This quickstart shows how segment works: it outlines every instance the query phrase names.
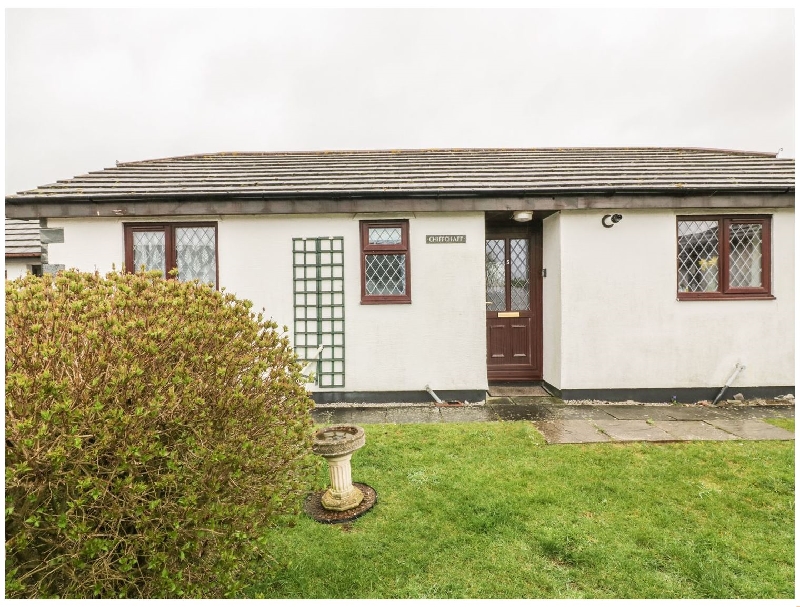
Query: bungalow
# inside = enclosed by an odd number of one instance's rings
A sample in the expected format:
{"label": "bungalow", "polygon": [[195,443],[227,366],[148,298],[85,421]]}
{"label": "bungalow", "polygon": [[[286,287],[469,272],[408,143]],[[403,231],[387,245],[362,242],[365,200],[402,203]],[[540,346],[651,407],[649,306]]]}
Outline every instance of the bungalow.
{"label": "bungalow", "polygon": [[794,161],[770,154],[703,149],[604,148],[600,149],[486,149],[255,153],[223,153],[131,162],[5,197],[7,218],[40,220],[51,236],[44,247],[52,266],[104,272],[116,268],[178,269],[180,279],[199,279],[248,299],[287,329],[299,356],[316,367],[316,402],[429,401],[428,386],[444,399],[480,401],[494,382],[538,383],[564,398],[585,398],[693,401],[712,397],[740,365],[733,386],[747,396],[772,396],[794,391]]}

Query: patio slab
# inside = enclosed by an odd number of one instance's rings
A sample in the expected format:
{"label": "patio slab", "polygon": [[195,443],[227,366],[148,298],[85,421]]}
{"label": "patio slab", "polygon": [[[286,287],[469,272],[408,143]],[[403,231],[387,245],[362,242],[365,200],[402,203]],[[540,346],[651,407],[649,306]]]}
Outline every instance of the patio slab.
{"label": "patio slab", "polygon": [[726,414],[724,410],[712,409],[705,407],[689,407],[673,406],[669,408],[669,415],[674,419],[678,421],[698,421],[714,419],[730,419],[730,415]]}
{"label": "patio slab", "polygon": [[384,408],[372,407],[344,407],[340,408],[330,407],[323,408],[319,407],[312,410],[312,418],[317,423],[328,425],[347,424],[357,424],[386,423],[386,411]]}
{"label": "patio slab", "polygon": [[676,419],[671,415],[672,406],[641,406],[621,405],[619,406],[600,406],[599,409],[607,413],[611,416],[619,420],[645,420],[649,419],[656,420],[672,420]]}
{"label": "patio slab", "polygon": [[532,424],[541,432],[548,444],[566,444],[612,442],[610,438],[598,430],[591,421],[582,419],[568,420],[537,421]]}
{"label": "patio slab", "polygon": [[644,420],[595,420],[594,423],[597,427],[616,441],[650,441],[654,442],[665,441],[672,441],[676,440],[675,438],[663,430],[659,428],[649,424]]}
{"label": "patio slab", "polygon": [[794,418],[794,406],[727,406],[716,409],[723,413],[726,418],[733,419],[752,419],[775,418]]}
{"label": "patio slab", "polygon": [[662,429],[675,438],[681,440],[736,440],[738,437],[703,421],[655,421],[653,425],[658,428]]}
{"label": "patio slab", "polygon": [[442,421],[439,407],[429,406],[422,407],[394,407],[385,409],[385,423],[438,423]]}
{"label": "patio slab", "polygon": [[439,407],[439,411],[442,422],[451,423],[494,421],[498,421],[498,417],[489,407],[477,406],[471,407]]}
{"label": "patio slab", "polygon": [[499,419],[505,421],[527,421],[553,419],[555,410],[548,407],[536,404],[528,405],[497,405],[493,403],[490,408]]}
{"label": "patio slab", "polygon": [[794,433],[789,431],[772,425],[757,419],[744,419],[742,420],[710,420],[709,423],[722,430],[735,435],[740,438],[748,440],[794,440]]}
{"label": "patio slab", "polygon": [[552,413],[552,419],[578,419],[601,420],[614,420],[614,417],[595,406],[583,405],[566,405],[568,406],[551,407]]}

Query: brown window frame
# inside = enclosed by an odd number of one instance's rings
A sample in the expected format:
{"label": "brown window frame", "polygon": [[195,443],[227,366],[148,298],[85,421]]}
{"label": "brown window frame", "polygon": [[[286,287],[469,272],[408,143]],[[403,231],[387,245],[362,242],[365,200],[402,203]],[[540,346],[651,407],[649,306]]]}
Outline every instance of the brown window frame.
{"label": "brown window frame", "polygon": [[[686,215],[676,217],[676,288],[680,280],[679,237],[679,222],[684,221],[717,221],[719,228],[718,243],[719,241],[718,290],[713,292],[677,292],[678,301],[716,300],[734,300],[775,299],[771,289],[771,223],[772,217],[768,215]],[[762,285],[758,287],[731,287],[729,271],[730,263],[730,227],[739,223],[760,224],[762,232],[761,255],[761,269]]]}
{"label": "brown window frame", "polygon": [[169,274],[172,270],[177,268],[177,252],[175,234],[175,228],[214,227],[215,277],[215,289],[219,291],[219,258],[218,235],[218,222],[139,222],[137,223],[124,223],[125,271],[129,273],[135,272],[133,257],[133,233],[137,231],[163,231],[165,235],[165,266],[167,279],[173,279]]}
{"label": "brown window frame", "polygon": [[[361,304],[411,304],[411,270],[409,241],[410,237],[410,231],[409,220],[360,220],[361,268]],[[405,283],[406,292],[401,295],[378,295],[368,294],[366,290],[366,261],[367,255],[380,255],[405,254]],[[370,228],[401,228],[401,243],[390,245],[378,245],[369,243],[369,232]]]}

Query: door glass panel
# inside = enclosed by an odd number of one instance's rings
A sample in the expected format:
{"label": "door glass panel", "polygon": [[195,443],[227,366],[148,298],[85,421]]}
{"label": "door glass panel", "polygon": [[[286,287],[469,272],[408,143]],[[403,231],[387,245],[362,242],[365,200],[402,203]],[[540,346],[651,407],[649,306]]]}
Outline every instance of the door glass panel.
{"label": "door glass panel", "polygon": [[511,290],[511,309],[517,311],[525,311],[530,310],[530,291],[529,268],[529,241],[526,239],[510,239],[510,246]]}
{"label": "door glass panel", "polygon": [[134,271],[140,271],[143,266],[146,271],[156,270],[160,271],[164,277],[166,277],[165,270],[166,263],[165,252],[165,233],[162,231],[133,231],[133,255]]}
{"label": "door glass panel", "polygon": [[505,311],[505,287],[506,281],[505,242],[502,238],[497,240],[486,240],[485,262],[486,266],[486,307],[487,311]]}
{"label": "door glass panel", "polygon": [[177,228],[175,232],[178,274],[179,280],[188,281],[196,279],[203,283],[210,283],[216,287],[215,234],[213,227],[192,227],[188,228]]}

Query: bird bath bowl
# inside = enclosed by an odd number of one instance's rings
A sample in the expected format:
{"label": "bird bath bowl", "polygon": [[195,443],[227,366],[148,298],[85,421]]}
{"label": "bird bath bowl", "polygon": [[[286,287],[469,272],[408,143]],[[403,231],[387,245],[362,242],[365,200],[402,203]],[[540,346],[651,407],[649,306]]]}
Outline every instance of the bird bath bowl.
{"label": "bird bath bowl", "polygon": [[329,465],[330,487],[321,497],[321,505],[325,510],[343,512],[356,508],[363,502],[364,494],[359,488],[354,486],[352,482],[350,461],[353,453],[365,444],[365,433],[362,427],[351,425],[338,425],[326,427],[315,432],[313,439],[312,452],[325,458]]}

